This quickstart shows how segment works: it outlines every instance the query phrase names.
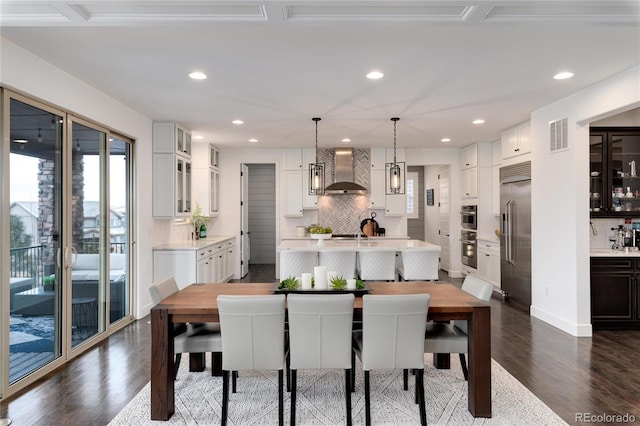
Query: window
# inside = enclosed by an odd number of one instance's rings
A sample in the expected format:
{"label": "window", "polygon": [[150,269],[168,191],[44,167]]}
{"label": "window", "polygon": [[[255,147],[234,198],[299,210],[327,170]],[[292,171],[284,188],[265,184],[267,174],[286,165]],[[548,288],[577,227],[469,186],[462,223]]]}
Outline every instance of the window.
{"label": "window", "polygon": [[419,195],[417,191],[419,190],[418,173],[414,172],[408,172],[406,182],[406,189],[407,211],[407,218],[411,219],[415,219],[419,218],[419,205],[417,204],[419,199]]}

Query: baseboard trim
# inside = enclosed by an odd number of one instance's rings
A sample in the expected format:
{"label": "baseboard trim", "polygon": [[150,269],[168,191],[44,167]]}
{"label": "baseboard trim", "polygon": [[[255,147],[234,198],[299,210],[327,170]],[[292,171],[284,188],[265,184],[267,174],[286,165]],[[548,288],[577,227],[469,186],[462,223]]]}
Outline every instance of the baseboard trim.
{"label": "baseboard trim", "polygon": [[530,310],[531,316],[541,320],[575,337],[592,337],[592,324],[580,324],[574,323],[533,305],[531,305]]}

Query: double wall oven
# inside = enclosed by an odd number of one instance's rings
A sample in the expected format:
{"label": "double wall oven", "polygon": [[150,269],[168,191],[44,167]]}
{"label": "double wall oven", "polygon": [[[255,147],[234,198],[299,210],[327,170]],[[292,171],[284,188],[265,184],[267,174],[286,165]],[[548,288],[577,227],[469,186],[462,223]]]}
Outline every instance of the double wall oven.
{"label": "double wall oven", "polygon": [[477,206],[475,205],[461,206],[461,225],[462,229],[460,243],[461,241],[461,258],[462,264],[473,268],[477,268],[477,242],[476,238],[477,226]]}

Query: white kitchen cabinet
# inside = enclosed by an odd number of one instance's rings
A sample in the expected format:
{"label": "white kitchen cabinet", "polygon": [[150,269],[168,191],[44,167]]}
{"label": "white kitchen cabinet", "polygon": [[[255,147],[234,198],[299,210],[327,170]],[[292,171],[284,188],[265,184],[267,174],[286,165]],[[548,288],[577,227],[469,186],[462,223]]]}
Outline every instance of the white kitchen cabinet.
{"label": "white kitchen cabinet", "polygon": [[500,252],[499,243],[486,240],[478,240],[478,257],[477,261],[478,267],[478,275],[482,278],[491,283],[498,289],[500,289]]}
{"label": "white kitchen cabinet", "polygon": [[402,216],[406,215],[406,209],[407,205],[406,194],[398,194],[396,195],[386,195],[385,202],[385,216]]}
{"label": "white kitchen cabinet", "polygon": [[499,172],[501,165],[502,156],[501,145],[501,141],[499,140],[492,144],[493,153],[492,170],[492,212],[494,216],[500,216],[500,191]]}
{"label": "white kitchen cabinet", "polygon": [[220,180],[219,163],[220,157],[218,148],[210,144],[194,144],[193,149],[193,177],[194,181],[193,190],[193,199],[201,207],[202,213],[207,216],[214,217],[218,216],[220,212],[219,205]]}
{"label": "white kitchen cabinet", "polygon": [[217,240],[212,240],[210,244],[203,243],[201,239],[198,243],[200,248],[186,249],[176,246],[174,249],[171,245],[153,250],[153,280],[156,281],[172,275],[181,289],[195,282],[225,282],[233,277],[235,260],[234,256],[235,242],[234,238],[230,237]]}
{"label": "white kitchen cabinet", "polygon": [[283,216],[288,217],[303,217],[303,199],[302,195],[303,187],[302,170],[284,170],[282,173],[283,184],[282,182]]}
{"label": "white kitchen cabinet", "polygon": [[369,197],[370,209],[384,209],[385,213],[385,216],[401,216],[406,215],[406,194],[392,195],[386,195],[385,188],[385,181],[386,175],[384,170],[376,170],[371,170],[371,187],[369,193]]}
{"label": "white kitchen cabinet", "polygon": [[502,132],[501,144],[502,156],[503,159],[507,159],[518,156],[530,153],[531,151],[530,136],[530,122],[526,122]]}
{"label": "white kitchen cabinet", "polygon": [[369,200],[371,209],[386,209],[385,181],[385,172],[384,168],[382,169],[371,169],[370,181]]}
{"label": "white kitchen cabinet", "polygon": [[479,166],[478,165],[478,151],[477,144],[474,144],[461,149],[460,153],[461,169],[463,170]]}
{"label": "white kitchen cabinet", "polygon": [[301,170],[303,167],[303,153],[301,149],[283,149],[283,170]]}
{"label": "white kitchen cabinet", "polygon": [[478,167],[473,167],[461,171],[462,197],[463,199],[472,198],[476,198],[478,195],[477,185]]}
{"label": "white kitchen cabinet", "polygon": [[192,145],[191,140],[191,132],[181,125],[174,122],[153,122],[153,153],[174,153],[190,157]]}
{"label": "white kitchen cabinet", "polygon": [[370,159],[371,169],[381,170],[385,170],[386,156],[386,150],[383,148],[370,148]]}
{"label": "white kitchen cabinet", "polygon": [[192,165],[190,156],[191,150],[191,137],[189,132],[175,123],[153,123],[152,185],[152,212],[154,217],[188,217],[192,210]]}

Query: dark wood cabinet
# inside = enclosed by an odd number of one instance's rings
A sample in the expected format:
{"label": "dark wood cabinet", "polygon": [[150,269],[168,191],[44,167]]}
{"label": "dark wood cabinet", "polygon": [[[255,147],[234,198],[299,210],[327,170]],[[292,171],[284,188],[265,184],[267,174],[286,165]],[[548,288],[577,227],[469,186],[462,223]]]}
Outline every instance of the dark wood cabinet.
{"label": "dark wood cabinet", "polygon": [[618,127],[614,128],[594,127],[590,130],[590,213],[592,217],[640,217],[640,128],[634,127]]}
{"label": "dark wood cabinet", "polygon": [[614,329],[640,329],[640,259],[636,258],[598,257],[591,257],[591,313],[593,330]]}

